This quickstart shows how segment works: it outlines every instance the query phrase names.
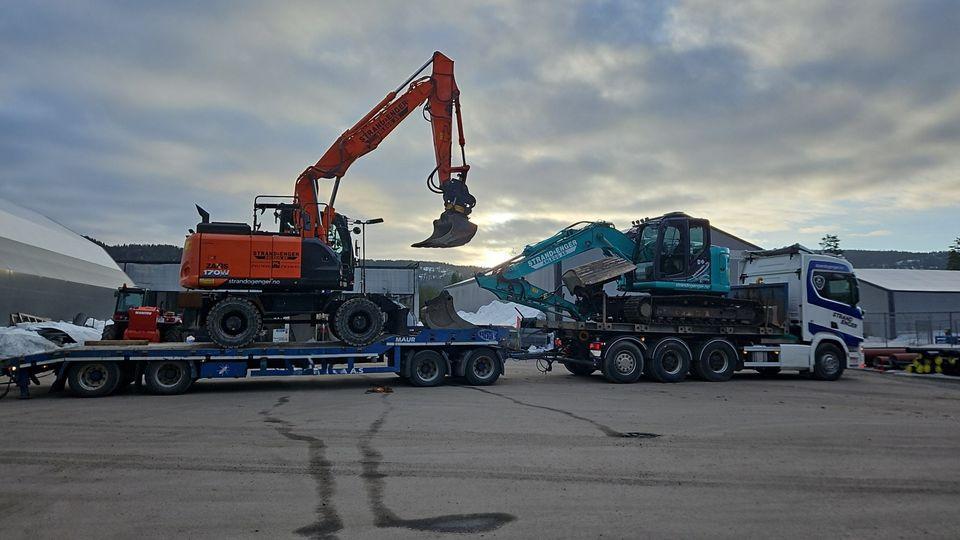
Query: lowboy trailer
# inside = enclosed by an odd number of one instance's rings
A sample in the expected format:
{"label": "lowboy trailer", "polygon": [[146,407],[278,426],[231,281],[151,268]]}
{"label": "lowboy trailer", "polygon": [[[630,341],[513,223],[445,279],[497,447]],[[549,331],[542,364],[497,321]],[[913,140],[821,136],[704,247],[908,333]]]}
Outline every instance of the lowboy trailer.
{"label": "lowboy trailer", "polygon": [[368,346],[354,347],[338,342],[316,343],[258,343],[246,348],[226,349],[211,343],[164,343],[144,345],[111,344],[66,348],[43,353],[0,359],[0,376],[5,376],[19,388],[21,398],[28,398],[30,382],[39,384],[38,375],[52,374],[56,377],[50,391],[61,391],[67,386],[72,394],[82,397],[99,397],[109,395],[134,382],[143,383],[151,393],[165,395],[184,393],[199,379],[293,376],[344,375],[395,373],[415,386],[435,386],[442,383],[447,375],[463,377],[470,385],[492,385],[504,371],[504,355],[501,344],[508,336],[509,328],[485,326],[466,329],[444,329],[410,328],[406,335],[386,335]]}

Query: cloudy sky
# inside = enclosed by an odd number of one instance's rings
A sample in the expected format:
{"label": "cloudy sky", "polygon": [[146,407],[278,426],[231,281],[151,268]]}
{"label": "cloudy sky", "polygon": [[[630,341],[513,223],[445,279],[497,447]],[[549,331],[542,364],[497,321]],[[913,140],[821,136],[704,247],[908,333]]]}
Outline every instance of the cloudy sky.
{"label": "cloudy sky", "polygon": [[201,203],[218,220],[249,220],[252,197],[258,193],[291,194],[295,177],[371,107],[439,49],[455,60],[464,113],[471,189],[480,201],[472,217],[481,229],[471,245],[451,250],[417,250],[406,246],[427,236],[442,206],[439,197],[425,190],[424,179],[434,165],[428,124],[415,112],[374,152],[358,160],[344,178],[337,209],[353,217],[383,217],[388,221],[371,232],[368,249],[377,258],[414,258],[490,264],[574,221],[604,219],[625,227],[632,219],[678,210],[709,218],[718,227],[769,248],[800,241],[814,247],[824,232],[837,233],[846,248],[942,250],[960,230],[960,1],[846,2],[590,1],[392,2],[71,2],[6,2],[0,18],[0,197],[42,212],[73,229],[109,242],[180,242],[197,218],[192,203]]}

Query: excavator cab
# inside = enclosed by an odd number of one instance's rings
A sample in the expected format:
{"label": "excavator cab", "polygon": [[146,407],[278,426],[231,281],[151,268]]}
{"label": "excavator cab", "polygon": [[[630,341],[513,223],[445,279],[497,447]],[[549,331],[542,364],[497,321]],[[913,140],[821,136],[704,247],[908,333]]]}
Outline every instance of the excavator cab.
{"label": "excavator cab", "polygon": [[711,246],[709,220],[694,218],[682,212],[673,212],[660,217],[639,222],[626,234],[636,242],[634,261],[637,266],[636,270],[623,276],[621,285],[625,291],[649,291],[696,290],[722,293],[729,290],[729,280],[726,276],[726,269],[729,253],[725,248],[715,248]]}

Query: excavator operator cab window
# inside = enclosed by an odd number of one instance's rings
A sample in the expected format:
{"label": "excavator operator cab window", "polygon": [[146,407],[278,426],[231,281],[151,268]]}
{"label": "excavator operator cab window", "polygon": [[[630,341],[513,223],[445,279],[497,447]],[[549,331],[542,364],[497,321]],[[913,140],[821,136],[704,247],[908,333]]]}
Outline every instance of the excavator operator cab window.
{"label": "excavator operator cab window", "polygon": [[673,276],[681,274],[685,271],[687,255],[686,250],[683,249],[683,231],[680,223],[674,223],[668,222],[663,228],[660,245],[660,257],[659,266],[660,274],[665,277]]}
{"label": "excavator operator cab window", "polygon": [[635,258],[637,263],[636,275],[639,280],[652,280],[654,277],[654,267],[656,255],[656,246],[659,233],[659,227],[655,224],[644,224],[636,237],[637,255]]}

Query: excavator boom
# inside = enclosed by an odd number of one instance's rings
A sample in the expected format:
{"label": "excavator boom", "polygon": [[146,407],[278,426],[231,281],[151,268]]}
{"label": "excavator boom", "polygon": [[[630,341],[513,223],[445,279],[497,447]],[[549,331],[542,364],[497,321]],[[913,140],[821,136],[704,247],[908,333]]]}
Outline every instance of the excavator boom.
{"label": "excavator boom", "polygon": [[[428,188],[443,195],[445,208],[439,219],[434,220],[434,233],[426,240],[416,243],[412,247],[455,247],[466,244],[473,238],[477,229],[467,218],[476,201],[465,186],[469,165],[465,164],[464,139],[460,112],[459,91],[454,78],[453,61],[438,51],[432,58],[395,90],[389,93],[361,119],[339,137],[315,164],[307,168],[297,179],[295,194],[305,219],[317,224],[316,228],[301,226],[303,236],[325,238],[334,217],[334,205],[341,179],[354,161],[373,150],[417,107],[426,102],[425,113],[432,125],[434,149],[437,166],[428,178]],[[457,120],[462,162],[460,166],[451,166],[452,129],[454,112]],[[317,181],[324,178],[335,180],[328,203],[322,211],[317,194]],[[432,71],[430,76],[417,78],[431,63]]]}

